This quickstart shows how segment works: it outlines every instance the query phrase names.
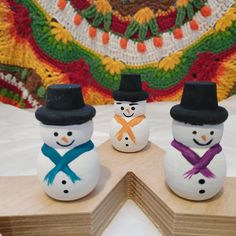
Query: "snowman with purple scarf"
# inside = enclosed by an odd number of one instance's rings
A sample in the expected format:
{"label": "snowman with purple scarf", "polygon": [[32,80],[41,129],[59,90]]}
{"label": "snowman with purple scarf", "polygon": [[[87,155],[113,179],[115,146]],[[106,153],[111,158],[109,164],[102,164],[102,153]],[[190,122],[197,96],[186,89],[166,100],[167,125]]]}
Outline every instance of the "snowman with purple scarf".
{"label": "snowman with purple scarf", "polygon": [[201,201],[211,198],[221,191],[226,174],[226,160],[220,142],[223,135],[224,126],[223,123],[228,117],[228,113],[225,108],[218,106],[216,88],[216,84],[209,82],[187,82],[184,87],[183,95],[180,104],[173,106],[170,112],[173,119],[172,128],[173,140],[169,149],[166,154],[164,167],[166,182],[172,191],[179,196],[190,200]]}
{"label": "snowman with purple scarf", "polygon": [[92,119],[95,115],[96,111],[92,106],[84,104],[80,85],[69,85],[55,85],[49,86],[47,92],[46,105],[38,109],[35,114],[40,123],[40,133],[44,143],[41,149],[37,162],[38,176],[45,192],[51,197],[58,200],[67,201],[75,200],[83,197],[90,193],[95,187],[98,181],[100,173],[100,165],[99,158],[91,138],[93,131],[93,124]]}

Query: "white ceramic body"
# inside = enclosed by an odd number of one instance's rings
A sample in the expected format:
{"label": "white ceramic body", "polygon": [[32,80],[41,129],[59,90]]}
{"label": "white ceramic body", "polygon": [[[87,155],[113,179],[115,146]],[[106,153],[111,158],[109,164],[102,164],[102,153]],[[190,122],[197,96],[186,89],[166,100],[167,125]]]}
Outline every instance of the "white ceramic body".
{"label": "white ceramic body", "polygon": [[[84,153],[77,158],[70,162],[68,166],[75,174],[81,178],[81,180],[79,180],[74,183],[71,180],[64,172],[60,171],[56,176],[52,185],[48,185],[48,184],[44,179],[47,174],[55,165],[52,161],[41,152],[40,151],[39,156],[37,162],[37,168],[39,179],[45,192],[51,197],[58,200],[66,201],[70,201],[74,200],[79,199],[87,195],[95,188],[100,176],[100,163],[98,154],[95,148],[89,151]],[[48,145],[53,148],[62,156],[67,152],[73,148],[86,142],[90,140],[93,130],[93,125],[92,120],[88,122],[80,125],[62,126],[49,126],[40,124],[40,131],[43,141]],[[63,147],[59,146],[56,142],[58,142],[64,145],[72,143],[69,147]],[[56,137],[53,135],[56,131],[58,135]],[[72,132],[72,135],[68,136],[68,132]]]}
{"label": "white ceramic body", "polygon": [[[184,173],[192,169],[193,167],[182,155],[179,151],[174,148],[175,147],[170,146],[166,153],[164,167],[166,182],[173,192],[183,198],[191,200],[200,201],[209,199],[216,195],[222,189],[226,175],[226,160],[224,155],[223,150],[217,154],[207,167],[215,174],[215,178],[207,178],[200,173],[194,175],[190,178],[185,178]],[[198,126],[186,124],[175,121],[173,121],[172,128],[174,138],[178,141],[189,147],[196,153],[201,157],[202,157],[207,150],[212,146],[220,142],[221,138],[223,134],[223,124],[217,125],[208,125]],[[199,145],[192,140],[194,139],[202,145],[212,142],[208,145],[204,146]]]}
{"label": "white ceramic body", "polygon": [[[193,175],[191,179],[184,178],[183,174],[190,170],[193,166],[182,156],[183,155],[171,146],[166,153],[164,166],[166,182],[173,192],[183,198],[191,200],[200,201],[209,199],[216,195],[222,188],[223,186],[226,174],[226,162],[225,157],[223,152],[216,155],[214,159],[207,167],[215,174],[215,178],[211,178],[209,179],[204,176],[200,173]],[[202,156],[206,152],[201,149],[191,149]],[[204,189],[205,193],[201,194],[199,191]],[[203,180],[206,182],[203,184],[199,184],[202,182],[199,180]]]}
{"label": "white ceramic body", "polygon": [[[149,137],[149,128],[147,120],[145,119],[140,123],[132,128],[132,130],[136,138],[136,143],[133,142],[129,136],[128,133],[125,133],[120,141],[118,140],[116,135],[118,132],[122,127],[113,117],[112,119],[110,133],[111,142],[113,147],[117,150],[123,152],[136,152],[141,150],[147,145]],[[129,118],[123,118],[128,122],[132,119]]]}
{"label": "white ceramic body", "polygon": [[[129,136],[128,133],[124,133],[121,140],[117,140],[117,134],[122,127],[123,126],[114,119],[116,118],[112,118],[111,126],[110,131],[110,137],[112,145],[116,150],[123,152],[136,152],[141,150],[147,145],[149,137],[149,126],[146,118],[145,118],[138,124],[132,127],[131,128],[134,135],[136,139],[136,143],[133,142]],[[125,101],[115,101],[114,108],[115,115],[117,115],[121,117],[127,122],[128,122],[135,118],[135,117],[145,115],[146,109],[146,101],[133,102]]]}
{"label": "white ceramic body", "polygon": [[[55,165],[46,157],[41,153],[40,154],[37,162],[38,170],[38,175],[43,188],[46,193],[51,197],[58,200],[66,201],[70,201],[74,200],[79,199],[87,195],[95,188],[100,176],[100,167],[99,158],[97,153],[95,149],[90,151],[83,154],[78,158],[73,161],[68,165],[72,171],[78,175],[82,179],[73,183],[67,175],[61,171],[56,176],[54,181],[52,185],[48,185],[44,178],[47,174]],[[64,154],[60,148],[57,152]],[[67,193],[63,192],[67,189]]]}

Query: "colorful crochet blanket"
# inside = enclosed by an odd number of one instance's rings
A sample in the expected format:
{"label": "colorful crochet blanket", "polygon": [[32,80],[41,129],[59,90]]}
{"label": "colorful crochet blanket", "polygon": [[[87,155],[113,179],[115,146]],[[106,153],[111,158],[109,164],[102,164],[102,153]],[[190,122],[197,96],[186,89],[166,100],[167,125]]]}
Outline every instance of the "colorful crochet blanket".
{"label": "colorful crochet blanket", "polygon": [[92,104],[107,104],[113,102],[112,91],[118,88],[121,73],[141,73],[144,89],[150,93],[149,101],[177,100],[181,97],[184,81],[213,81],[217,83],[218,95],[219,100],[225,99],[236,92],[236,7],[235,0],[165,0],[159,1],[151,0],[12,0],[0,0],[0,101],[24,108],[35,107],[43,103],[47,86],[56,83],[76,83],[81,85],[86,102]]}

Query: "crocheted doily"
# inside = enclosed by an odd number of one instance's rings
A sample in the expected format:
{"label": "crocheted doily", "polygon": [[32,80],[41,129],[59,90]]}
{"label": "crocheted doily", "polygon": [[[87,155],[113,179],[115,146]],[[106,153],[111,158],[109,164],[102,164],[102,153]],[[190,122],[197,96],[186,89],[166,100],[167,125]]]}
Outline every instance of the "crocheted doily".
{"label": "crocheted doily", "polygon": [[236,10],[234,0],[164,0],[160,1],[150,0],[49,0],[1,0],[0,8],[0,100],[20,107],[36,107],[44,101],[46,87],[51,84],[58,83],[77,83],[82,85],[85,102],[92,104],[101,104],[112,103],[111,92],[119,87],[120,73],[140,73],[142,77],[143,87],[150,95],[149,101],[176,100],[181,97],[184,81],[213,81],[217,83],[218,97],[221,100],[235,93],[236,83]]}

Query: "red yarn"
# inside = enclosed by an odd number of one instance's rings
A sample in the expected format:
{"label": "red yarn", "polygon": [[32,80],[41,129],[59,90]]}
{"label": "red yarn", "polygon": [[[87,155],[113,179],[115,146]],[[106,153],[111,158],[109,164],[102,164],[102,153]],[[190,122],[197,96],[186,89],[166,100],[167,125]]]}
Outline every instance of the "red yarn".
{"label": "red yarn", "polygon": [[169,14],[165,16],[158,16],[157,18],[158,28],[159,32],[164,32],[170,29],[175,26],[176,16],[177,16],[177,12],[176,10],[174,11]]}
{"label": "red yarn", "polygon": [[9,0],[9,3],[14,13],[13,12],[14,18],[14,23],[15,27],[14,28],[19,36],[26,39],[28,38],[32,31],[31,26],[31,19],[29,15],[28,9],[21,5],[11,0]]}
{"label": "red yarn", "polygon": [[[14,92],[14,93],[19,95],[19,97],[22,97],[22,93],[21,90],[20,90],[15,86],[6,82],[7,81],[2,80],[1,76],[0,78],[0,86],[1,88],[5,88],[9,90]],[[31,104],[25,99],[23,99],[24,105],[25,103],[26,108],[33,108]],[[11,98],[6,98],[9,99],[9,103],[8,101],[7,103],[12,105],[16,105],[16,102],[15,101],[10,99]],[[3,102],[5,103],[7,102]]]}
{"label": "red yarn", "polygon": [[223,60],[229,56],[233,53],[236,52],[236,44],[234,47],[219,54],[214,54],[210,52],[204,53],[200,53],[194,63],[191,67],[188,73],[185,78],[188,81],[210,81],[217,75],[217,71]]}
{"label": "red yarn", "polygon": [[130,21],[120,21],[119,18],[113,15],[112,18],[112,20],[110,28],[111,31],[117,33],[124,35],[125,32],[127,28],[130,23]]}
{"label": "red yarn", "polygon": [[[87,83],[90,87],[92,86],[96,88],[100,91],[102,91],[107,94],[110,95],[112,94],[111,90],[108,89],[99,84],[92,76],[88,70],[89,70],[89,65],[82,59],[81,59],[77,61],[68,63],[64,63],[48,55],[40,48],[35,40],[31,34],[29,41],[31,45],[32,49],[36,54],[39,59],[45,61],[45,63],[50,64],[58,68],[61,72],[62,73],[68,73],[68,76],[71,81],[75,81],[77,83],[82,83],[86,85]],[[82,67],[80,72],[78,73],[81,73],[78,77],[75,67]]]}
{"label": "red yarn", "polygon": [[88,0],[72,0],[70,1],[72,6],[76,9],[80,10],[81,11],[88,8],[91,4],[90,4]]}
{"label": "red yarn", "polygon": [[[143,89],[149,93],[148,103],[149,102],[158,100],[162,100],[166,97],[177,94],[183,87],[185,82],[188,81],[212,81],[212,79],[216,76],[218,68],[223,60],[232,54],[236,52],[236,44],[234,47],[219,54],[213,54],[209,52],[207,53],[202,53],[198,55],[198,57],[190,69],[187,75],[177,84],[171,87],[169,87],[165,89],[158,89],[149,87],[149,86],[148,82],[143,82],[142,85]],[[195,75],[196,73],[196,77],[195,79]]]}

